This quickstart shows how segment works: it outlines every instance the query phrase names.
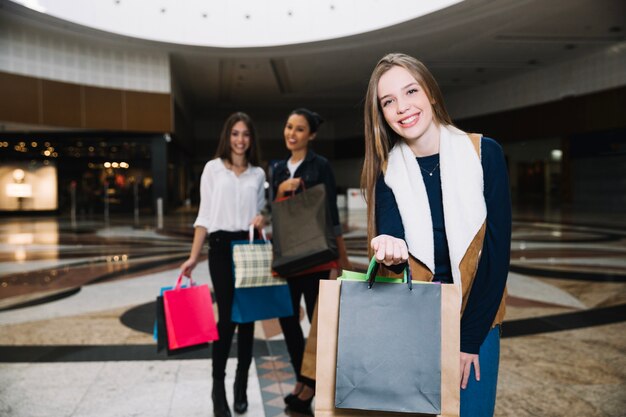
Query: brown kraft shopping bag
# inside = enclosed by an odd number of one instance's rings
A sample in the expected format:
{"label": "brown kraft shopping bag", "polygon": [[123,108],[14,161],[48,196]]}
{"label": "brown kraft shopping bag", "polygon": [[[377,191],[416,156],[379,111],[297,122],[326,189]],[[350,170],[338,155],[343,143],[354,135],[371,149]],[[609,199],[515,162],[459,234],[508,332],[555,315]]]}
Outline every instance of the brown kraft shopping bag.
{"label": "brown kraft shopping bag", "polygon": [[[340,291],[341,281],[321,281],[318,303],[318,322],[317,347],[315,417],[370,416],[406,417],[411,416],[433,416],[422,414],[394,413],[345,409],[335,408],[335,390]],[[441,392],[442,412],[439,417],[458,417],[460,401],[460,372],[459,368],[460,356],[460,327],[459,294],[455,286],[451,284],[442,284],[441,301],[441,379]],[[402,386],[397,388],[402,391]]]}
{"label": "brown kraft shopping bag", "polygon": [[316,302],[314,310],[312,321],[304,352],[303,361],[301,367],[301,375],[312,380],[316,380],[316,361],[317,339],[318,315],[318,307]]}

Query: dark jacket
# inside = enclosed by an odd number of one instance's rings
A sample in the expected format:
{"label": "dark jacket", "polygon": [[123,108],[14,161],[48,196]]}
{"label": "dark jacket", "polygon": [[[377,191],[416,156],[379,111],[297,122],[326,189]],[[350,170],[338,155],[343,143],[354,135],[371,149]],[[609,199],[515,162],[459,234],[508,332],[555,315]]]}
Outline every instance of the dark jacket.
{"label": "dark jacket", "polygon": [[[297,169],[293,178],[301,178],[304,182],[306,189],[322,183],[325,185],[326,193],[335,235],[339,237],[342,233],[337,205],[337,200],[336,183],[332,169],[328,160],[309,149],[304,160]],[[271,175],[272,195],[275,198],[280,184],[291,177],[287,164],[288,159],[277,161],[272,167]],[[295,192],[299,193],[303,190],[301,188]]]}
{"label": "dark jacket", "polygon": [[[463,285],[464,299],[461,322],[461,352],[478,354],[481,346],[491,328],[502,322],[504,315],[505,286],[509,267],[512,217],[507,166],[502,148],[495,140],[483,137],[480,144],[484,183],[484,195],[487,211],[487,216],[484,227],[486,231],[482,245],[471,250],[471,244],[463,261],[468,261],[473,258],[479,259],[476,267],[471,269],[476,272]],[[395,197],[381,175],[376,185],[376,218],[377,234],[387,234],[401,239],[405,239],[405,230]],[[442,201],[436,210],[430,203],[433,226],[438,223],[444,225]],[[449,251],[445,236],[439,243],[435,240],[435,251],[445,251],[440,256],[449,263]],[[441,181],[434,183],[425,181],[426,188],[437,186],[440,194]],[[390,269],[397,273],[402,270],[403,264]],[[432,178],[440,177],[440,170],[436,170]],[[414,280],[418,276],[411,265]],[[436,265],[435,275],[439,274]]]}

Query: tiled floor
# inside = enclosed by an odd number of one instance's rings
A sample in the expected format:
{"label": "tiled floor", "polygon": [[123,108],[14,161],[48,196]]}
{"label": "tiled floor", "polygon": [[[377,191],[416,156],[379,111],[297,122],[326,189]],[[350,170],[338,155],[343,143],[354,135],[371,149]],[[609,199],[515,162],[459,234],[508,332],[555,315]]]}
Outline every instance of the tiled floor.
{"label": "tiled floor", "polygon": [[[155,230],[152,219],[134,225],[132,219],[114,218],[108,225],[96,219],[74,222],[53,218],[4,219],[0,224],[0,416],[117,416],[212,416],[209,348],[170,358],[157,352],[152,336],[155,297],[161,286],[171,285],[177,277],[177,266],[187,257],[191,242],[193,215],[181,214],[168,216],[164,229]],[[514,227],[507,319],[503,334],[497,416],[626,416],[626,220],[617,217],[538,215],[517,212]],[[294,378],[277,322],[272,320],[256,323],[255,361],[251,369],[249,388],[250,407],[245,416],[286,416],[282,397],[293,388]],[[342,216],[350,232],[345,237],[352,262],[361,267],[366,263],[362,212]],[[211,285],[205,262],[196,268],[194,280]],[[228,362],[227,387],[231,387],[236,359],[232,358]]]}

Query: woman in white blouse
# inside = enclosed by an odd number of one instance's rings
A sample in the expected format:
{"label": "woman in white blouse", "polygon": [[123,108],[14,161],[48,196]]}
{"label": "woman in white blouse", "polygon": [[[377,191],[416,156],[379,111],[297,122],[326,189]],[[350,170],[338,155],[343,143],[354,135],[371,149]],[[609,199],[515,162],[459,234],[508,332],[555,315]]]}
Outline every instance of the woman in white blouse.
{"label": "woman in white blouse", "polygon": [[[224,382],[226,365],[236,324],[231,321],[231,313],[234,289],[232,270],[232,259],[231,242],[235,240],[247,240],[250,224],[259,229],[264,226],[264,217],[260,214],[266,203],[264,189],[265,173],[258,165],[258,148],[255,129],[251,118],[245,113],[238,112],[231,115],[224,124],[215,158],[207,163],[202,174],[200,188],[200,206],[197,219],[194,224],[195,229],[191,255],[180,267],[184,276],[190,276],[198,261],[207,233],[209,238],[209,268],[219,313],[218,324],[219,340],[213,344],[212,358],[213,366],[212,374],[213,380],[212,399],[215,417],[231,417],[226,397]],[[246,391],[248,371],[252,358],[254,323],[238,324],[238,363],[234,387],[234,410],[239,413],[244,413],[248,406]]]}

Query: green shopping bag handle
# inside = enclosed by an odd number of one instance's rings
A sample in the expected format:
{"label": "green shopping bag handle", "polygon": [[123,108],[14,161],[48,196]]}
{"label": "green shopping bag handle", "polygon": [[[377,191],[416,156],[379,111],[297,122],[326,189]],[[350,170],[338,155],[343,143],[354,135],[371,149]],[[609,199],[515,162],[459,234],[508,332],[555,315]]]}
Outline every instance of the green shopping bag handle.
{"label": "green shopping bag handle", "polygon": [[[368,289],[371,289],[376,279],[376,275],[379,269],[380,265],[376,260],[375,256],[372,256],[366,275],[368,282]],[[407,261],[407,265],[404,269],[403,274],[403,282],[407,283],[409,290],[412,290],[412,279],[411,275],[410,268]]]}
{"label": "green shopping bag handle", "polygon": [[380,276],[376,276],[376,272],[380,268],[375,258],[372,258],[368,267],[367,272],[363,273],[344,269],[341,276],[336,279],[346,281],[351,281],[368,282],[369,285],[370,280],[375,280],[376,282],[389,283],[407,283],[407,284],[411,290],[413,284],[430,284],[425,281],[417,281],[413,282],[410,269],[408,264],[404,271],[403,278],[397,278]]}

